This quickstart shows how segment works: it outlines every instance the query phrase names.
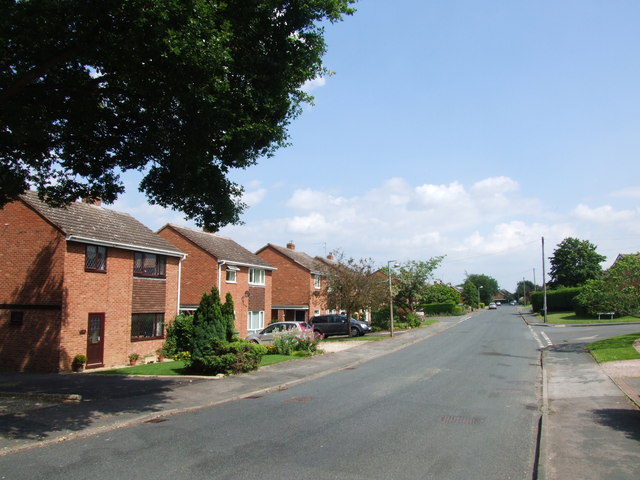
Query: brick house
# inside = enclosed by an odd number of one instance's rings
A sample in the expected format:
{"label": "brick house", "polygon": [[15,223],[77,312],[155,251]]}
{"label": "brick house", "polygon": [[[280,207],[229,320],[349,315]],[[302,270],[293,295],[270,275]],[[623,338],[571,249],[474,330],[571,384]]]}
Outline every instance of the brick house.
{"label": "brick house", "polygon": [[256,254],[277,268],[273,273],[273,285],[271,321],[306,321],[311,316],[326,313],[324,302],[321,293],[326,284],[327,264],[303,252],[296,251],[294,242],[289,242],[284,248],[270,243],[258,250]]}
{"label": "brick house", "polygon": [[185,256],[182,252],[129,215],[87,203],[75,202],[66,208],[53,208],[40,201],[35,192],[28,192],[0,210],[0,361],[0,370],[54,372],[70,370],[73,356],[79,353],[88,355],[87,368],[127,364],[130,353],[153,354],[164,343],[164,324],[173,320],[177,312],[179,280],[179,264]]}
{"label": "brick house", "polygon": [[169,224],[157,231],[159,235],[189,255],[182,263],[180,304],[181,312],[193,312],[198,306],[204,293],[210,292],[213,286],[217,287],[223,303],[227,292],[231,293],[233,299],[235,312],[235,327],[241,338],[260,330],[268,323],[272,298],[272,273],[275,269],[271,264],[243,247],[231,239],[210,233]]}

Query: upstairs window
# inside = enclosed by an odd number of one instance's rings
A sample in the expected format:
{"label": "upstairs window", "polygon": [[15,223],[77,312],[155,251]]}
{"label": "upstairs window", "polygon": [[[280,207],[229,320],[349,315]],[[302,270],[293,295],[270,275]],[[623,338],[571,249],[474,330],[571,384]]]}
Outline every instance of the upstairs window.
{"label": "upstairs window", "polygon": [[106,272],[106,247],[102,246],[90,245],[86,245],[85,256],[85,271],[102,272]]}
{"label": "upstairs window", "polygon": [[149,253],[135,252],[134,259],[134,275],[152,277],[165,277],[166,271],[166,260],[164,256]]}
{"label": "upstairs window", "polygon": [[265,270],[261,269],[254,268],[250,268],[249,271],[249,283],[253,285],[265,285]]}
{"label": "upstairs window", "polygon": [[228,265],[226,268],[226,282],[231,283],[236,283],[237,279],[236,281],[237,272],[239,268],[234,266]]}
{"label": "upstairs window", "polygon": [[322,283],[322,279],[321,275],[315,274],[314,277],[314,288],[317,289],[321,289]]}

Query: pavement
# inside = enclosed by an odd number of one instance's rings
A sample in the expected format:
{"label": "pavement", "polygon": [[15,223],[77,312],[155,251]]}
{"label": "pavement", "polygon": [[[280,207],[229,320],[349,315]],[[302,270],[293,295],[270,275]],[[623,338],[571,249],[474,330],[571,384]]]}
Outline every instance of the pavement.
{"label": "pavement", "polygon": [[[261,395],[351,367],[423,340],[454,326],[457,322],[440,322],[423,328],[400,332],[382,341],[334,342],[324,344],[325,354],[302,360],[286,362],[245,374],[218,378],[208,377],[145,377],[88,373],[51,375],[37,374],[0,373],[0,456],[32,448],[145,422],[160,422],[167,416]],[[638,477],[638,472],[628,466],[640,463],[640,366],[626,364],[608,374],[582,347],[567,353],[562,346],[543,350],[543,401],[537,478],[547,480],[572,478],[617,480]],[[533,320],[523,315],[528,324]]]}

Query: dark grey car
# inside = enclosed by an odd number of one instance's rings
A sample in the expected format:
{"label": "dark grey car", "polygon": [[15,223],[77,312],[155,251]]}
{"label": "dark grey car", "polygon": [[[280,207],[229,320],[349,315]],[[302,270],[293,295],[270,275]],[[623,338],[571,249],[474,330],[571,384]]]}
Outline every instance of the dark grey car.
{"label": "dark grey car", "polygon": [[[346,316],[338,314],[328,314],[311,317],[308,322],[312,327],[314,332],[327,336],[334,335],[346,335]],[[368,323],[351,318],[350,321],[351,336],[361,336],[371,332],[372,330]]]}

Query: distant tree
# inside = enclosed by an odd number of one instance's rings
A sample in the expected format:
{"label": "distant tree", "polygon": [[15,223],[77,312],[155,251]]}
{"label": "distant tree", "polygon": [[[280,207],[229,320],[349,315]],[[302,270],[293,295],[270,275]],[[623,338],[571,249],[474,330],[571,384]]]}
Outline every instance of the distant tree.
{"label": "distant tree", "polygon": [[524,280],[517,283],[515,296],[517,300],[522,298],[525,304],[528,298],[530,300],[531,292],[542,289],[539,287],[535,286],[533,282],[529,280]]}
{"label": "distant tree", "polygon": [[561,286],[568,287],[573,287],[583,285],[586,281],[597,278],[602,271],[601,262],[605,261],[606,257],[597,253],[595,245],[588,241],[570,237],[568,237],[558,244],[556,249],[550,259],[551,267],[549,273],[550,276],[549,287],[556,288]]}
{"label": "distant tree", "polygon": [[244,206],[240,200],[243,188],[227,178],[230,170],[246,168],[286,145],[288,125],[312,99],[302,88],[305,82],[330,73],[320,61],[326,49],[323,23],[335,22],[352,13],[354,0],[292,0],[287,2],[263,0],[133,0],[127,1],[93,0],[26,1],[8,0],[1,2],[0,37],[0,208],[33,185],[50,205],[61,206],[83,197],[113,202],[125,189],[119,173],[132,169],[146,173],[140,187],[151,203],[179,210],[199,225],[214,230],[225,224],[238,222]]}
{"label": "distant tree", "polygon": [[437,269],[445,256],[437,256],[425,261],[409,261],[401,265],[394,277],[393,288],[394,286],[394,301],[398,307],[403,307],[415,313],[417,305],[422,304],[427,286],[427,282],[433,278],[433,272]]}
{"label": "distant tree", "polygon": [[462,298],[465,304],[473,308],[477,308],[480,302],[480,299],[478,295],[478,288],[473,282],[473,281],[467,278],[464,283],[462,289]]}
{"label": "distant tree", "polygon": [[600,312],[615,312],[618,316],[633,315],[640,315],[640,253],[631,255],[626,255],[617,259],[613,266],[601,274],[600,278],[588,280],[582,288],[576,299],[579,305],[590,314],[594,315]]}
{"label": "distant tree", "polygon": [[[368,309],[375,309],[388,302],[388,285],[384,278],[375,274],[376,270],[371,259],[364,259],[356,260],[352,258],[345,258],[341,252],[335,252],[334,256],[336,261],[335,266],[327,266],[328,272],[327,280],[322,293],[327,308],[345,311],[348,319],[356,312]],[[346,334],[351,335],[349,321],[345,327],[347,329]]]}
{"label": "distant tree", "polygon": [[442,303],[451,302],[457,305],[461,300],[461,295],[459,291],[450,285],[438,282],[437,282],[426,287],[422,299],[423,303]]}
{"label": "distant tree", "polygon": [[494,297],[499,291],[498,282],[493,278],[489,276],[482,274],[470,274],[467,276],[467,280],[470,280],[476,287],[480,287],[480,302],[486,304],[490,303]]}

